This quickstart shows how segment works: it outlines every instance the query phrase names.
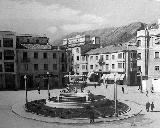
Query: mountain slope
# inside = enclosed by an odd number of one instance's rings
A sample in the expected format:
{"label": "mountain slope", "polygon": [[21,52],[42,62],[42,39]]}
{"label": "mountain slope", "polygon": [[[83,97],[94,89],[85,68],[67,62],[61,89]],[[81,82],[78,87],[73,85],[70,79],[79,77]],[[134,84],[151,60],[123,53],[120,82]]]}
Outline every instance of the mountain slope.
{"label": "mountain slope", "polygon": [[54,45],[62,45],[62,40],[65,38],[69,38],[75,36],[79,34],[79,35],[86,34],[90,35],[91,37],[95,36],[99,36],[101,40],[101,43],[105,46],[111,44],[119,43],[123,43],[127,42],[136,37],[136,33],[137,31],[145,28],[146,24],[140,22],[136,22],[125,26],[119,27],[107,28],[92,30],[81,32],[75,32],[65,36],[60,39],[56,40],[54,43]]}

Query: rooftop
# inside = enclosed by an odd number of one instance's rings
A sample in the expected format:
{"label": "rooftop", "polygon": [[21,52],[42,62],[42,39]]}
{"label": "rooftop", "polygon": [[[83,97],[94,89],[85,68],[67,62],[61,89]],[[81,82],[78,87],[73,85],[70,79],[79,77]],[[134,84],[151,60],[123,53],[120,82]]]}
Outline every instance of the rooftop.
{"label": "rooftop", "polygon": [[47,50],[51,49],[51,45],[47,45],[33,44],[21,44],[21,46],[17,48],[24,49],[34,49],[45,50],[49,49]]}
{"label": "rooftop", "polygon": [[108,45],[110,46],[107,46],[103,48],[99,48],[93,49],[87,52],[86,54],[90,55],[91,54],[98,54],[107,53],[111,53],[123,51],[129,50],[129,51],[133,50],[137,50],[137,47],[136,46],[132,46],[128,45],[129,46],[123,45],[116,45],[118,46],[112,45]]}

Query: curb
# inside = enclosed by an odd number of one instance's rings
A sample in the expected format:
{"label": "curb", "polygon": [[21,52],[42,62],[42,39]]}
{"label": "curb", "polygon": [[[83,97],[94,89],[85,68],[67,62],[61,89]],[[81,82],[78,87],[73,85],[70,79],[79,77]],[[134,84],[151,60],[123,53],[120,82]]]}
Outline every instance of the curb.
{"label": "curb", "polygon": [[[42,122],[49,123],[66,124],[82,124],[80,125],[85,124],[83,125],[87,124],[91,124],[88,122],[90,122],[89,118],[79,118],[67,119],[63,119],[55,117],[56,118],[51,117],[47,117],[43,115],[39,114],[36,114],[32,112],[27,112],[25,106],[24,108],[24,104],[21,103],[17,104],[19,103],[15,104],[11,107],[11,111],[16,115],[23,118],[37,121]],[[124,113],[125,114],[122,114],[117,117],[109,117],[103,118],[101,117],[97,119],[95,119],[95,124],[98,123],[112,122],[126,119],[131,118],[131,117],[139,115],[142,111],[142,109],[136,111],[139,111],[135,113],[128,113],[132,111],[132,110],[129,106],[129,110],[128,108]],[[127,102],[131,102],[132,104],[136,104],[131,101],[127,101]],[[29,114],[30,116],[26,115]],[[139,106],[141,105],[136,105]],[[20,111],[21,110],[23,111]]]}

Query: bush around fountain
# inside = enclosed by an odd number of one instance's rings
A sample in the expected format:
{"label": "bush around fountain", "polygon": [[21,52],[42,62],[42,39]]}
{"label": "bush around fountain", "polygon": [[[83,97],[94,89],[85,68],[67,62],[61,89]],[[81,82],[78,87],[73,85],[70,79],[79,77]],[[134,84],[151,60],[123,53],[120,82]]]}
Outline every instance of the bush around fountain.
{"label": "bush around fountain", "polygon": [[[35,114],[44,116],[49,117],[57,117],[66,119],[77,118],[89,118],[89,114],[90,110],[94,111],[94,114],[95,118],[104,117],[102,118],[111,117],[114,115],[115,109],[115,102],[112,100],[106,99],[104,96],[100,95],[94,95],[94,99],[88,101],[88,104],[84,104],[84,101],[77,101],[77,104],[79,104],[83,103],[82,107],[71,107],[67,108],[62,107],[62,108],[51,107],[46,105],[46,99],[36,100],[29,102],[25,105],[28,112],[31,112]],[[117,110],[118,114],[122,114],[123,113],[129,109],[129,106],[121,102],[118,102],[117,100]],[[49,101],[57,102],[57,97],[53,97],[49,99],[51,100]]]}

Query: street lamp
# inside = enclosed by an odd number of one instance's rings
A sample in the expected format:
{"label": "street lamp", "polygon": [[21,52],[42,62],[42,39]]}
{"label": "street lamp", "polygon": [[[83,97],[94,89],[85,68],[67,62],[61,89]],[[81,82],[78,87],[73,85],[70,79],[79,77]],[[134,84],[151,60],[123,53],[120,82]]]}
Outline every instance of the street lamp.
{"label": "street lamp", "polygon": [[28,102],[27,95],[27,83],[26,85],[27,76],[25,74],[24,78],[25,86],[26,95],[25,100],[26,98],[26,106]]}
{"label": "street lamp", "polygon": [[118,116],[117,109],[117,90],[116,77],[116,72],[114,75],[114,94],[115,106],[115,113],[114,113],[116,117]]}
{"label": "street lamp", "polygon": [[50,96],[49,87],[49,72],[47,72],[47,76],[48,84],[47,82],[48,86],[48,100],[50,100]]}

